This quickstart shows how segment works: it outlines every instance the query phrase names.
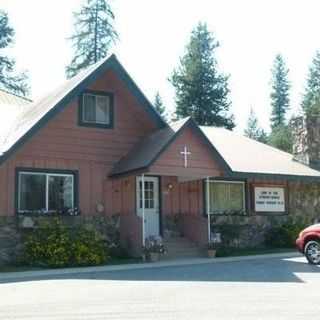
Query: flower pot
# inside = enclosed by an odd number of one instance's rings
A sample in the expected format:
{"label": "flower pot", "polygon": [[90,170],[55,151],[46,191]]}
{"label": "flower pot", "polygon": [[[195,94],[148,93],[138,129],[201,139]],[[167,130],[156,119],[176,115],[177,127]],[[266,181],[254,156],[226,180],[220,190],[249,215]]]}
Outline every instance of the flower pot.
{"label": "flower pot", "polygon": [[159,261],[160,257],[160,254],[155,252],[150,252],[149,255],[149,261],[151,262],[155,262]]}
{"label": "flower pot", "polygon": [[209,259],[210,258],[215,258],[216,256],[216,250],[214,249],[208,249],[207,254]]}

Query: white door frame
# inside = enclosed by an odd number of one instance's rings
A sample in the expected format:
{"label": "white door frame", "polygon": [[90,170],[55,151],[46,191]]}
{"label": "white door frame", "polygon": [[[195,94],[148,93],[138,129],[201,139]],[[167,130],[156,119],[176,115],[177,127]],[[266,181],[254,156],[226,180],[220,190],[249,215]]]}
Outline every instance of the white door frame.
{"label": "white door frame", "polygon": [[[161,219],[160,214],[161,216],[160,194],[161,190],[160,189],[160,177],[156,176],[147,176],[144,175],[136,177],[136,214],[142,218],[142,238],[143,246],[145,243],[145,238],[150,235],[146,231],[146,217],[154,216],[158,216],[156,223],[158,227],[157,234],[154,235],[158,237],[161,233]],[[144,193],[145,186],[145,182],[149,181],[154,183],[153,195],[154,195],[153,201],[154,199],[154,207],[152,208],[145,207],[145,191]],[[140,209],[140,191],[142,197],[142,206]],[[142,185],[141,191],[140,188],[140,182],[144,182]]]}

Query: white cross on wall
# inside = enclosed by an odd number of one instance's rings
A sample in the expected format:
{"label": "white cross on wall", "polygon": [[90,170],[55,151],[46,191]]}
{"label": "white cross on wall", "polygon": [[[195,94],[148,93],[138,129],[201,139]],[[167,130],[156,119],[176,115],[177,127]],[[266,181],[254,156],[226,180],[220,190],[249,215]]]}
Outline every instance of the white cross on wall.
{"label": "white cross on wall", "polygon": [[184,154],[184,167],[187,168],[187,164],[188,156],[189,154],[190,156],[191,152],[187,150],[187,146],[184,146],[184,150],[181,152],[180,152],[183,156]]}

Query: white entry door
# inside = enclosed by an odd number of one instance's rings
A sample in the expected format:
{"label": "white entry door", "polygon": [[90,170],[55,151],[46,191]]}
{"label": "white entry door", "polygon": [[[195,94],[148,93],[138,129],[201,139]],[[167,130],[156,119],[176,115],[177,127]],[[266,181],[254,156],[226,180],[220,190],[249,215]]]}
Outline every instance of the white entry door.
{"label": "white entry door", "polygon": [[[152,236],[160,236],[160,228],[159,195],[159,177],[151,177],[145,176],[144,179],[145,198],[144,201],[144,211],[145,219],[144,223],[145,229],[145,238]],[[137,188],[136,186],[137,194],[137,214],[142,218],[142,178],[137,176]]]}

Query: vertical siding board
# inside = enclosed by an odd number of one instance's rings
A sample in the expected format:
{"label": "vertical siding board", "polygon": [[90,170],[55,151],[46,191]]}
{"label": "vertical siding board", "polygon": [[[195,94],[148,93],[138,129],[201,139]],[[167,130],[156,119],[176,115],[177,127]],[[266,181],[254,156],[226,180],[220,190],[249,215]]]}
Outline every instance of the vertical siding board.
{"label": "vertical siding board", "polygon": [[[1,179],[0,214],[14,214],[15,172],[16,166],[49,169],[67,169],[79,171],[79,201],[80,209],[83,214],[94,214],[96,210],[96,203],[105,203],[106,211],[109,215],[115,211],[120,212],[118,195],[114,190],[114,185],[117,189],[117,183],[110,185],[106,178],[112,167],[122,157],[127,154],[140,139],[155,130],[155,125],[136,99],[130,92],[123,82],[111,70],[103,75],[92,85],[90,89],[113,92],[115,98],[114,129],[110,130],[82,127],[78,127],[78,97],[73,100],[62,112],[57,115],[18,150],[15,155],[10,158],[0,167],[1,173]],[[115,194],[114,204],[109,205],[108,200],[112,199]],[[132,194],[128,205],[133,206]]]}
{"label": "vertical siding board", "polygon": [[0,215],[6,215],[7,213],[7,200],[6,202],[7,196],[7,173],[8,175],[7,165],[5,164],[1,167],[0,168],[0,191],[1,189],[0,196]]}

